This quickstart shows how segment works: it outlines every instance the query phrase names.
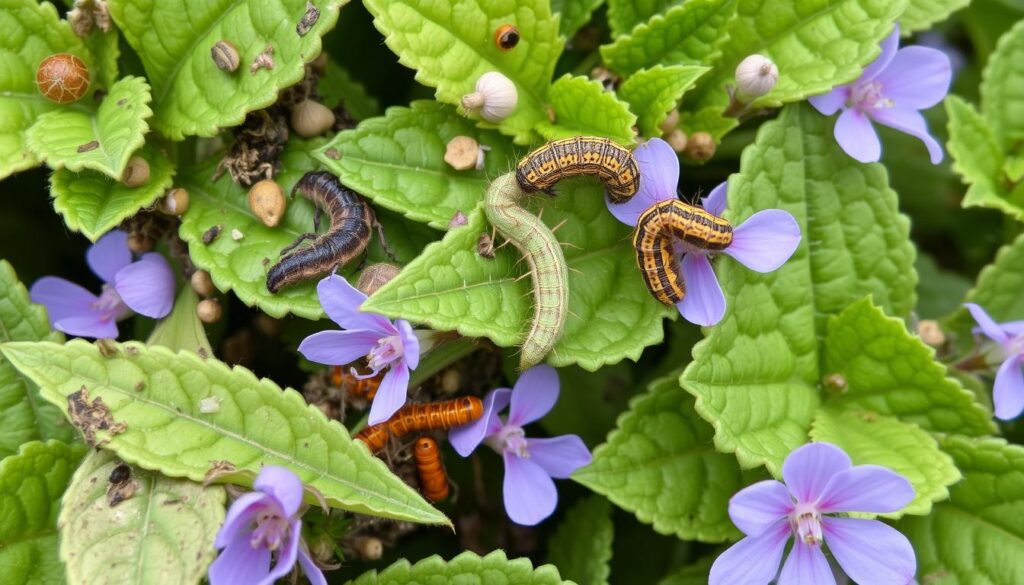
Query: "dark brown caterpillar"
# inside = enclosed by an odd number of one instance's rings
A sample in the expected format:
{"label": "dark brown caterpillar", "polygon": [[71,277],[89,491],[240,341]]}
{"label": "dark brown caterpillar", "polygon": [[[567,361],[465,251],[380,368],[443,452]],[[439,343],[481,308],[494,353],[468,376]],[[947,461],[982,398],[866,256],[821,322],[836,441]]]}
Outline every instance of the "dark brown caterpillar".
{"label": "dark brown caterpillar", "polygon": [[437,441],[433,437],[425,436],[417,440],[414,447],[414,458],[416,463],[421,490],[426,498],[432,502],[436,502],[446,499],[450,492],[449,484]]}
{"label": "dark brown caterpillar", "polygon": [[429,430],[443,430],[470,423],[480,418],[483,413],[482,401],[476,397],[469,396],[456,399],[432,403],[407,405],[403,407],[387,421],[365,428],[356,435],[355,439],[364,442],[373,454],[383,449],[391,437],[400,437],[410,433]]}
{"label": "dark brown caterpillar", "polygon": [[723,250],[731,244],[733,228],[729,222],[700,208],[676,199],[660,201],[649,208],[640,216],[635,229],[633,238],[638,264],[646,285],[653,296],[665,305],[672,305],[683,299],[685,292],[685,283],[678,272],[674,241],[681,240],[691,246],[707,250]]}
{"label": "dark brown caterpillar", "polygon": [[[371,235],[371,226],[377,226],[376,218],[368,202],[357,193],[341,185],[336,177],[325,171],[307,172],[296,184],[292,191],[293,198],[296,191],[312,201],[317,207],[314,217],[314,232],[302,235],[282,251],[282,257],[270,270],[267,276],[267,289],[273,293],[304,280],[324,275],[345,264],[363,252],[369,243]],[[327,213],[331,220],[331,228],[322,235],[315,234],[322,212]],[[307,240],[313,240],[311,245],[294,251],[297,246]]]}
{"label": "dark brown caterpillar", "polygon": [[518,163],[516,171],[516,178],[521,188],[526,192],[549,191],[554,184],[563,178],[585,175],[597,176],[605,183],[607,191],[613,203],[623,203],[635,195],[639,188],[640,175],[638,166],[630,151],[607,138],[579,136],[550,142],[533,151]]}

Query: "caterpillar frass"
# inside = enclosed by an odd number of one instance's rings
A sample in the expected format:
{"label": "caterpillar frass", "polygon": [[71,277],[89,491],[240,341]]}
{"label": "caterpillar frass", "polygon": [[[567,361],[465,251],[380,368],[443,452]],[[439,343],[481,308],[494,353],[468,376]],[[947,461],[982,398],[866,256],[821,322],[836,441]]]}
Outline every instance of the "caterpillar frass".
{"label": "caterpillar frass", "polygon": [[366,427],[356,435],[355,439],[364,442],[372,453],[376,453],[383,449],[392,437],[400,437],[410,433],[431,430],[444,430],[470,423],[480,418],[483,413],[482,401],[476,397],[468,396],[450,400],[431,403],[405,405],[388,421]]}
{"label": "caterpillar frass", "polygon": [[332,366],[330,370],[330,378],[333,386],[344,389],[349,395],[368,400],[372,400],[375,396],[382,380],[384,372],[369,378],[359,378],[351,372],[349,368],[341,366]]}
{"label": "caterpillar frass", "polygon": [[[314,218],[314,232],[302,235],[282,251],[282,257],[269,271],[267,277],[267,289],[273,293],[304,280],[327,274],[350,261],[364,251],[369,243],[371,235],[371,226],[377,226],[376,218],[368,202],[357,193],[341,185],[336,177],[325,171],[313,171],[305,174],[296,184],[292,191],[292,197],[298,191],[317,206]],[[315,234],[322,213],[326,213],[330,218],[331,228],[321,235]],[[297,246],[307,240],[314,240],[309,246],[296,250]]]}
{"label": "caterpillar frass", "polygon": [[518,205],[528,195],[520,186],[515,175],[510,173],[496,179],[490,186],[485,197],[484,211],[488,221],[525,257],[533,284],[534,317],[522,344],[520,363],[521,372],[540,363],[552,349],[563,331],[567,314],[568,292],[568,270],[561,246],[550,229],[537,217]]}
{"label": "caterpillar frass", "polygon": [[623,203],[635,195],[639,188],[640,177],[639,168],[630,150],[620,146],[608,138],[579,136],[553,141],[533,151],[518,163],[515,177],[524,192],[544,191],[548,192],[555,183],[564,178],[586,175],[599,177],[606,185],[607,192],[613,203]]}
{"label": "caterpillar frass", "polygon": [[639,218],[634,232],[633,239],[638,264],[647,287],[655,298],[666,305],[674,305],[685,296],[685,284],[678,270],[674,242],[680,240],[690,246],[707,250],[723,250],[732,242],[732,226],[728,221],[712,214],[703,209],[676,199],[660,201],[646,210]]}
{"label": "caterpillar frass", "polygon": [[437,441],[433,438],[428,436],[418,438],[414,446],[414,454],[421,490],[426,498],[432,502],[436,502],[446,499],[450,492],[448,480]]}

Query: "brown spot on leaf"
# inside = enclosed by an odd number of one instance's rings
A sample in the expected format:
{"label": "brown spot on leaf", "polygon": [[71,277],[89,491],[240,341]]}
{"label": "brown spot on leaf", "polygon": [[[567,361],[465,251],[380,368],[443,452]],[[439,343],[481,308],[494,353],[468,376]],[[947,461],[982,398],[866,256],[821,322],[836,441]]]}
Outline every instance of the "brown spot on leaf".
{"label": "brown spot on leaf", "polygon": [[94,340],[94,344],[98,349],[101,356],[105,358],[112,358],[118,356],[119,353],[117,345],[112,339],[101,339]]}
{"label": "brown spot on leaf", "polygon": [[479,237],[476,249],[478,254],[484,258],[493,259],[495,255],[495,249],[492,236],[486,232],[482,232]]}
{"label": "brown spot on leaf", "polygon": [[237,472],[237,468],[230,461],[222,460],[217,460],[215,461],[210,461],[211,465],[204,477],[203,486],[207,487],[218,480],[220,478],[231,475]]}
{"label": "brown spot on leaf", "polygon": [[120,99],[116,102],[117,107],[118,106],[123,106],[128,101],[124,98]]}
{"label": "brown spot on leaf", "polygon": [[254,74],[261,69],[273,69],[275,64],[273,57],[274,49],[273,45],[268,43],[262,52],[257,55],[250,67],[250,72]]}
{"label": "brown spot on leaf", "polygon": [[77,151],[79,153],[83,153],[91,151],[99,148],[99,143],[96,139],[87,143],[78,146]]}
{"label": "brown spot on leaf", "polygon": [[336,148],[332,147],[325,150],[325,155],[329,158],[333,160],[341,160],[341,154]]}
{"label": "brown spot on leaf", "polygon": [[221,224],[216,225],[211,227],[203,233],[202,238],[203,243],[207,245],[211,244],[220,234],[223,228]]}
{"label": "brown spot on leaf", "polygon": [[144,381],[140,381],[134,387],[135,391],[140,392],[141,392],[145,389],[146,385]]}
{"label": "brown spot on leaf", "polygon": [[108,407],[103,402],[100,396],[90,402],[87,388],[83,385],[79,390],[67,396],[68,406],[68,413],[74,426],[80,429],[87,444],[93,447],[99,446],[96,437],[97,431],[107,431],[112,435],[123,433],[127,428],[127,424],[123,422],[115,422]]}
{"label": "brown spot on leaf", "polygon": [[302,18],[296,27],[296,31],[299,36],[302,37],[306,35],[316,23],[320,15],[320,10],[311,2],[307,0],[306,5],[305,12]]}

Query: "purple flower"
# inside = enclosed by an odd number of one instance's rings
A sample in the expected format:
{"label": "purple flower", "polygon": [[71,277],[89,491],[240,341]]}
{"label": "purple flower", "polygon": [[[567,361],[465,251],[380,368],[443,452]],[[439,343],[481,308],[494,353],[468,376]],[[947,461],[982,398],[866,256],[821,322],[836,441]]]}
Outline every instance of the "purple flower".
{"label": "purple flower", "polygon": [[372,425],[386,421],[405,404],[411,370],[418,366],[420,354],[420,343],[410,324],[404,320],[391,321],[380,315],[359,312],[359,308],[366,299],[366,295],[351,286],[344,278],[333,274],[320,281],[318,288],[319,300],[327,315],[346,331],[322,331],[304,339],[297,350],[311,361],[328,365],[345,365],[365,356],[371,373],[357,377],[363,378],[372,377],[387,368],[371,407],[368,423]]}
{"label": "purple flower", "polygon": [[[230,507],[224,523],[215,540],[216,549],[224,549],[208,570],[210,585],[268,585],[290,572],[297,559],[310,582],[315,585],[326,585],[325,577],[312,560],[301,541],[301,523],[299,511],[303,496],[302,482],[289,470],[281,467],[266,466],[260,472],[253,484],[255,491],[241,496]],[[272,555],[276,563],[271,569]]]}
{"label": "purple flower", "polygon": [[[719,556],[711,568],[709,585],[765,585],[777,578],[777,585],[836,585],[821,544],[827,544],[832,555],[846,574],[859,584],[904,585],[912,582],[916,571],[916,559],[909,541],[895,529],[877,520],[830,516],[825,514],[852,512],[888,513],[900,510],[914,498],[914,490],[906,479],[891,470],[875,465],[854,465],[842,449],[827,443],[810,443],[795,450],[787,457],[782,470],[785,483],[773,480],[761,481],[743,489],[730,500],[729,513],[733,522],[746,536]],[[792,535],[797,537],[779,575],[779,568],[786,545]]]}
{"label": "purple flower", "polygon": [[998,324],[978,304],[966,303],[965,306],[978,324],[980,329],[985,336],[998,343],[1002,351],[1002,363],[995,376],[993,396],[996,417],[1003,420],[1008,420],[1019,416],[1024,409],[1024,375],[1021,368],[1024,363],[1024,321],[1016,321]]}
{"label": "purple flower", "polygon": [[882,44],[880,56],[865,68],[860,78],[851,84],[834,88],[830,93],[809,98],[810,103],[822,114],[829,116],[841,109],[841,113],[835,125],[834,136],[841,147],[848,155],[861,162],[878,162],[881,154],[880,141],[872,125],[873,121],[916,137],[925,143],[933,164],[938,164],[944,158],[941,146],[928,132],[927,123],[919,110],[930,108],[943,100],[949,89],[952,73],[949,57],[940,50],[918,46],[908,47],[898,50],[899,30],[898,24]]}
{"label": "purple flower", "polygon": [[[787,261],[796,249],[801,237],[799,226],[791,214],[783,210],[769,209],[755,213],[734,229],[732,244],[721,252],[730,256],[748,268],[763,273],[774,271]],[[664,140],[655,137],[633,151],[641,173],[640,189],[632,199],[622,204],[614,204],[606,199],[607,208],[619,221],[634,227],[642,213],[658,202],[675,198],[679,174],[679,162],[676,153]],[[690,322],[704,326],[714,325],[723,317],[726,306],[725,299],[709,260],[710,252],[677,240],[676,250],[680,263],[679,267],[687,288],[686,295],[676,305],[681,315]],[[721,215],[726,206],[727,183],[716,186],[702,202],[704,209],[715,215]]]}
{"label": "purple flower", "polygon": [[[552,478],[565,479],[578,469],[591,461],[591,454],[581,439],[575,435],[566,435],[545,439],[529,439],[521,427],[542,417],[558,402],[559,380],[555,369],[546,365],[538,365],[524,372],[511,390],[504,388],[493,389],[484,399],[484,415],[474,423],[453,429],[449,432],[449,439],[455,451],[467,458],[482,441],[503,456],[505,469],[503,485],[503,497],[506,511],[510,519],[521,525],[536,525],[554,512],[557,502],[557,492]],[[497,413],[512,403],[507,419],[500,418]]]}
{"label": "purple flower", "polygon": [[134,312],[152,318],[162,318],[172,310],[174,299],[174,276],[166,260],[159,253],[147,253],[135,262],[127,245],[127,233],[115,230],[104,235],[87,251],[86,259],[93,272],[105,282],[98,297],[76,284],[59,277],[47,276],[36,281],[30,289],[31,301],[44,305],[47,309],[51,325],[58,330],[71,335],[98,338],[117,338],[118,332],[116,322],[128,317]]}

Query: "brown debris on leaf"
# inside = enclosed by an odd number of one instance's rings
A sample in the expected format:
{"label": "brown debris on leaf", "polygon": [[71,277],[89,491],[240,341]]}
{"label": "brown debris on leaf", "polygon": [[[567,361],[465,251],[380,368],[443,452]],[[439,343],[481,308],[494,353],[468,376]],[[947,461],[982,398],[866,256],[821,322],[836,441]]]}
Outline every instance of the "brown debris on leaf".
{"label": "brown debris on leaf", "polygon": [[274,68],[275,64],[273,57],[274,49],[273,45],[268,43],[262,52],[257,55],[250,67],[250,73],[254,74],[261,69],[266,69],[270,70]]}
{"label": "brown debris on leaf", "polygon": [[312,28],[316,23],[320,15],[320,10],[311,2],[307,0],[304,15],[296,27],[296,33],[301,37],[305,36]]}
{"label": "brown debris on leaf", "polygon": [[238,471],[234,464],[226,460],[210,461],[210,467],[206,473],[202,483],[203,487],[208,487],[222,478],[236,474]]}
{"label": "brown debris on leaf", "polygon": [[112,435],[123,433],[127,428],[127,424],[123,422],[115,422],[108,407],[103,402],[100,396],[90,402],[87,388],[83,385],[79,390],[67,396],[68,406],[68,411],[72,424],[81,431],[87,444],[93,447],[97,447],[101,444],[96,441],[96,431],[107,431]]}
{"label": "brown debris on leaf", "polygon": [[107,492],[107,500],[110,507],[114,507],[133,496],[140,485],[138,481],[133,478],[130,466],[123,462],[118,464],[110,474]]}
{"label": "brown debris on leaf", "polygon": [[76,35],[83,38],[89,35],[95,26],[103,32],[109,32],[111,28],[111,22],[106,0],[75,0],[72,8],[67,14],[67,19]]}
{"label": "brown debris on leaf", "polygon": [[261,180],[270,179],[281,169],[280,156],[289,137],[288,118],[284,109],[277,106],[249,113],[241,126],[235,129],[235,141],[226,156],[219,163],[213,179],[215,181],[226,171],[235,183],[248,187]]}
{"label": "brown debris on leaf", "polygon": [[95,150],[99,147],[99,143],[96,139],[89,142],[81,145],[77,147],[77,153],[83,153]]}

